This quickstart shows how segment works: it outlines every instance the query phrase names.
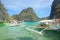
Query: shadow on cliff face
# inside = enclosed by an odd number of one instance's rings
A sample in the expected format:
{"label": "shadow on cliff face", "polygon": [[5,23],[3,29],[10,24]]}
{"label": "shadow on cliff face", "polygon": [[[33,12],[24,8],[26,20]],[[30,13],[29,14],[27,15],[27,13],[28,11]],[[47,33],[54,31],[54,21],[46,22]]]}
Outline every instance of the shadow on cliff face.
{"label": "shadow on cliff face", "polygon": [[32,37],[17,37],[18,40],[35,40],[37,39],[33,39]]}

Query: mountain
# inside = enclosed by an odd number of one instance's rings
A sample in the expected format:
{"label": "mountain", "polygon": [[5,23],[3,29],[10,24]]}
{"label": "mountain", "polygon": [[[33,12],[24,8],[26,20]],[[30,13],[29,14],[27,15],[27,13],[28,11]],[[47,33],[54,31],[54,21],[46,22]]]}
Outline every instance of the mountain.
{"label": "mountain", "polygon": [[51,11],[51,15],[50,13],[49,19],[58,18],[60,18],[60,0],[54,0],[52,4]]}
{"label": "mountain", "polygon": [[8,14],[6,9],[2,3],[1,2],[0,0],[0,20],[7,21],[9,20],[9,14]]}
{"label": "mountain", "polygon": [[20,14],[14,14],[12,17],[13,19],[18,20],[19,18],[18,19],[19,15]]}
{"label": "mountain", "polygon": [[45,17],[39,19],[41,20],[49,20],[49,16]]}
{"label": "mountain", "polygon": [[26,9],[22,10],[20,14],[18,16],[17,20],[22,21],[39,21],[39,19],[36,15],[33,9],[34,8],[29,7]]}

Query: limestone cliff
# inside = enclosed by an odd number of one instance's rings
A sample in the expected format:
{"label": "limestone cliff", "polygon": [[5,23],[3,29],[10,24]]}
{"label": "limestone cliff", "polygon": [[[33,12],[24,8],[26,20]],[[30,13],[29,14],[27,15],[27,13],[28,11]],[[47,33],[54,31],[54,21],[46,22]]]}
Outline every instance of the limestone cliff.
{"label": "limestone cliff", "polygon": [[29,8],[22,10],[20,14],[19,15],[18,20],[23,21],[38,21],[39,19],[35,13],[33,9],[34,8],[29,7]]}
{"label": "limestone cliff", "polygon": [[56,18],[60,18],[60,0],[54,0],[52,4],[50,17],[48,18],[52,19]]}
{"label": "limestone cliff", "polygon": [[0,20],[8,21],[9,20],[9,16],[6,9],[2,3],[1,2],[0,0]]}

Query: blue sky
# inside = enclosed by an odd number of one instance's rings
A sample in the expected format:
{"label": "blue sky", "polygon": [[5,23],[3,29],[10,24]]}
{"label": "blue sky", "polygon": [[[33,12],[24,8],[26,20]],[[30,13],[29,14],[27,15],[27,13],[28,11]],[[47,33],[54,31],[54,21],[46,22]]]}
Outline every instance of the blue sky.
{"label": "blue sky", "polygon": [[28,8],[28,7],[32,7],[38,17],[42,18],[43,17],[49,16],[51,9],[51,5],[53,1],[54,0],[1,0],[4,5],[6,8],[8,12],[11,16],[15,14],[19,14],[22,10]]}

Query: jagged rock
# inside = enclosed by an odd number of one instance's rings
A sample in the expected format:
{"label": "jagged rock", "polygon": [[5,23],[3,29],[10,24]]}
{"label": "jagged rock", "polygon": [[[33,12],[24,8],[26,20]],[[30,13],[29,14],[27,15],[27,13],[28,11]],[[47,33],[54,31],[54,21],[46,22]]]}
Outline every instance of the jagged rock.
{"label": "jagged rock", "polygon": [[5,7],[4,6],[1,2],[0,0],[0,20],[8,21],[9,17],[9,16]]}
{"label": "jagged rock", "polygon": [[52,4],[50,17],[48,18],[52,19],[56,18],[60,18],[60,0],[54,0]]}
{"label": "jagged rock", "polygon": [[38,21],[39,19],[36,15],[34,11],[33,12],[33,8],[29,7],[29,8],[22,10],[20,14],[19,15],[18,20],[21,21]]}

